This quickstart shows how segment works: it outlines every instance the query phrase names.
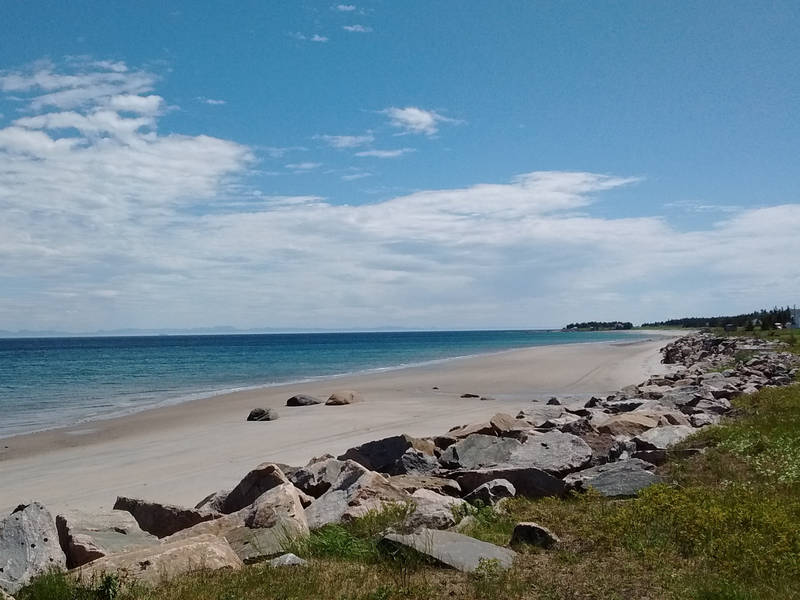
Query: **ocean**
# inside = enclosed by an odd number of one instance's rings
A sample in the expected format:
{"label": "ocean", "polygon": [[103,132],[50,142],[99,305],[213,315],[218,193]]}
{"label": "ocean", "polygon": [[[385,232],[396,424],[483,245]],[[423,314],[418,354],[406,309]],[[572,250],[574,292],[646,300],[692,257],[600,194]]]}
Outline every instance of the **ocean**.
{"label": "ocean", "polygon": [[631,339],[629,334],[614,332],[567,332],[534,330],[524,331],[385,332],[241,335],[194,335],[0,339],[0,438],[124,414],[148,408],[255,387],[309,380],[322,377],[374,371],[524,347]]}

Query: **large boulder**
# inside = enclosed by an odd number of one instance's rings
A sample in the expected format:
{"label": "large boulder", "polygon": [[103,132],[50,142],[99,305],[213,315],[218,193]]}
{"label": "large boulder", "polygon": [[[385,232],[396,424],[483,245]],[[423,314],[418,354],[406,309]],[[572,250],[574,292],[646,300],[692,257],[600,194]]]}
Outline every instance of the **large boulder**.
{"label": "large boulder", "polygon": [[59,538],[53,518],[46,508],[37,501],[27,505],[20,505],[7,517],[0,522],[0,588],[12,594],[31,581],[35,577],[52,569],[63,569],[66,565],[66,558],[59,544]]}
{"label": "large boulder", "polygon": [[495,435],[495,431],[492,425],[487,422],[479,422],[453,427],[447,432],[447,436],[442,436],[458,439],[462,439],[476,434],[485,435]]}
{"label": "large boulder", "polygon": [[441,531],[424,528],[411,534],[406,535],[395,533],[386,534],[380,544],[392,546],[405,546],[430,557],[445,565],[463,572],[473,572],[477,569],[486,561],[493,561],[501,570],[510,568],[516,555],[514,551],[485,542],[452,531]]}
{"label": "large boulder", "polygon": [[566,487],[560,479],[540,469],[533,467],[496,466],[464,471],[456,471],[450,474],[459,484],[464,494],[468,494],[483,484],[498,479],[504,479],[510,482],[515,488],[517,495],[533,498],[552,496],[562,496],[566,491]]}
{"label": "large boulder", "polygon": [[272,421],[277,420],[279,416],[276,410],[271,408],[263,409],[265,408],[256,408],[251,410],[247,417],[247,421]]}
{"label": "large boulder", "polygon": [[345,405],[363,402],[364,398],[359,392],[351,390],[343,390],[332,393],[325,403],[327,405]]}
{"label": "large boulder", "polygon": [[129,512],[137,522],[141,529],[160,538],[168,536],[202,522],[219,518],[219,513],[204,509],[193,509],[126,497],[118,497],[113,507],[114,510],[123,510]]}
{"label": "large boulder", "polygon": [[110,554],[122,553],[145,548],[158,544],[160,540],[155,536],[143,531],[130,513],[119,510],[86,512],[72,511],[56,516],[56,523],[61,546],[66,555],[68,568],[74,568]]}
{"label": "large boulder", "polygon": [[307,406],[321,404],[322,400],[312,396],[301,394],[290,397],[287,401],[286,404],[287,407],[294,407]]}
{"label": "large boulder", "polygon": [[450,468],[473,469],[508,463],[511,458],[513,452],[521,446],[520,442],[512,438],[500,437],[488,435],[475,434],[469,436],[450,446],[441,454],[440,461],[443,465]]}
{"label": "large boulder", "polygon": [[643,414],[636,414],[635,411],[612,416],[596,425],[598,432],[608,434],[614,436],[633,437],[643,432],[658,426],[658,420],[652,418]]}
{"label": "large boulder", "polygon": [[416,507],[407,520],[405,525],[413,530],[422,527],[434,529],[445,529],[456,525],[456,519],[454,515],[454,510],[467,504],[464,500],[447,496],[428,490],[421,489],[414,492],[410,498]]}
{"label": "large boulder", "polygon": [[497,413],[489,421],[495,435],[506,437],[520,438],[524,437],[527,432],[531,430],[532,425],[523,419],[518,419],[510,415],[503,413]]}
{"label": "large boulder", "polygon": [[446,496],[457,497],[461,497],[461,489],[457,482],[451,479],[426,475],[418,475],[404,474],[389,477],[390,484],[411,494],[420,489],[427,489]]}
{"label": "large boulder", "polygon": [[410,494],[391,485],[387,479],[378,473],[366,469],[353,461],[347,460],[340,468],[340,474],[327,491],[314,501],[305,511],[309,527],[314,530],[327,524],[350,520],[362,516],[371,511],[379,511],[389,504],[410,502]]}
{"label": "large boulder", "polygon": [[273,463],[262,463],[248,473],[233,490],[227,493],[224,499],[221,503],[220,512],[227,514],[235,512],[250,505],[265,492],[280,485],[290,482],[279,467]]}
{"label": "large boulder", "polygon": [[573,488],[580,491],[586,491],[591,487],[604,496],[609,497],[633,497],[642,489],[662,480],[653,472],[655,467],[650,463],[637,459],[632,459],[600,465],[568,475],[564,479],[564,483]]}
{"label": "large boulder", "polygon": [[[413,467],[414,461],[406,455],[410,449],[426,456],[433,457],[435,446],[433,441],[417,438],[404,434],[369,442],[348,450],[342,455],[337,460],[352,460],[371,470],[394,475],[409,472],[409,467]],[[414,452],[408,456],[416,456]]]}
{"label": "large boulder", "polygon": [[524,544],[532,545],[547,549],[551,548],[560,542],[560,539],[551,531],[547,528],[533,522],[521,522],[516,525],[513,531],[510,543],[511,545]]}
{"label": "large boulder", "polygon": [[349,476],[355,479],[368,470],[353,461],[343,461],[336,459],[329,455],[311,459],[306,466],[295,470],[289,475],[289,479],[298,489],[314,498],[318,498],[330,489],[333,484],[343,476]]}
{"label": "large boulder", "polygon": [[592,459],[592,450],[587,443],[575,435],[556,431],[551,431],[546,433],[537,434],[529,437],[526,442],[514,449],[508,462],[512,465],[520,467],[534,467],[557,476],[561,476],[588,466]]}
{"label": "large boulder", "polygon": [[196,537],[169,542],[148,548],[125,553],[106,556],[78,568],[74,572],[81,581],[87,584],[96,581],[105,574],[114,573],[125,579],[134,580],[147,585],[155,586],[176,577],[193,571],[225,569],[238,570],[244,565],[225,539],[212,535],[203,535]]}

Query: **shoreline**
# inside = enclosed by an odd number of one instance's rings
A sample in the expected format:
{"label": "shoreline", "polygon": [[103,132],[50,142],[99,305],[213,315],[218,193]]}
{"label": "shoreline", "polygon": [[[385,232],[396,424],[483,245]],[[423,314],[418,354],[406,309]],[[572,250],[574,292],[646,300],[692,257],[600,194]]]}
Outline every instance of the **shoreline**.
{"label": "shoreline", "polygon": [[[322,381],[378,374],[436,365],[454,361],[492,356],[515,351],[546,347],[591,344],[614,344],[627,343],[621,340],[612,340],[571,342],[559,344],[546,344],[527,346],[441,358],[409,363],[370,368],[340,373],[320,375],[269,383],[263,383],[210,390],[179,392],[177,396],[165,398],[145,405],[139,408],[115,409],[101,415],[93,415],[66,423],[6,435],[0,434],[0,451],[7,440],[82,426],[88,426],[93,423],[124,418],[140,413],[207,399],[223,397],[228,395],[269,389],[282,386],[313,384]],[[647,340],[649,335],[661,335],[672,336],[674,332],[670,331],[663,335],[657,330],[628,330],[616,332],[621,334],[641,336],[641,341]]]}
{"label": "shoreline", "polygon": [[[59,508],[109,508],[117,495],[132,495],[192,506],[210,491],[232,484],[253,465],[267,460],[303,465],[310,457],[326,452],[341,452],[358,443],[393,434],[429,435],[443,433],[451,427],[502,412],[515,413],[532,401],[545,400],[549,395],[574,396],[606,393],[636,382],[663,368],[658,349],[679,333],[658,331],[640,340],[562,344],[509,350],[467,358],[445,359],[437,364],[389,369],[376,373],[321,378],[309,383],[275,385],[154,408],[123,416],[3,439],[0,443],[0,510],[26,499],[37,499]],[[325,399],[333,390],[354,388],[365,394],[365,403],[340,407],[319,406],[285,408],[285,398],[301,392]],[[254,407],[277,408],[281,417],[275,422],[245,422],[248,411]],[[459,398],[463,392],[495,397],[492,401]]]}

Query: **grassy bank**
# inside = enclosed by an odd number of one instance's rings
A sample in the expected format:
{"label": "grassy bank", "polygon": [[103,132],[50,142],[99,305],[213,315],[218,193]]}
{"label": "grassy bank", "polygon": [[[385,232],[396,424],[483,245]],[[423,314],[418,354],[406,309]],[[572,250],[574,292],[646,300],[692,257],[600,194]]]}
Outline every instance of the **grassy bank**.
{"label": "grassy bank", "polygon": [[634,500],[610,501],[590,493],[565,499],[512,500],[500,512],[485,508],[476,510],[474,523],[465,533],[498,544],[507,544],[515,522],[533,520],[552,529],[562,540],[555,551],[516,548],[520,555],[513,570],[503,573],[489,564],[472,576],[441,569],[409,553],[391,554],[376,545],[377,534],[385,527],[402,520],[405,511],[399,507],[349,525],[325,527],[291,550],[311,561],[309,567],[276,569],[255,565],[238,572],[197,573],[150,590],[134,589],[109,579],[91,589],[75,587],[62,575],[44,577],[18,594],[19,600],[244,600],[320,598],[376,600],[407,598],[429,599],[478,598],[609,599],[617,598],[750,600],[800,597],[800,384],[784,388],[773,388],[735,401],[734,416],[721,426],[705,429],[684,445],[705,450],[689,458],[675,459],[661,470],[667,483],[651,487]]}

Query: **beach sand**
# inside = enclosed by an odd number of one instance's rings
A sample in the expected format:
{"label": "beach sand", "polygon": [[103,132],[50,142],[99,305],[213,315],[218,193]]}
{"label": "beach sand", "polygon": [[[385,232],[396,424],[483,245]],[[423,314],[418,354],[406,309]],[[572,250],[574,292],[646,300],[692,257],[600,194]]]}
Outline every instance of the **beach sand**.
{"label": "beach sand", "polygon": [[[72,508],[88,509],[111,508],[118,494],[192,506],[212,491],[233,487],[247,471],[265,460],[300,465],[321,453],[340,453],[355,445],[402,432],[420,436],[442,434],[456,425],[483,420],[500,411],[514,415],[533,401],[545,401],[550,397],[603,395],[646,379],[650,374],[667,372],[669,368],[661,364],[659,351],[676,333],[661,332],[646,340],[536,347],[401,369],[244,391],[150,410],[123,417],[0,440],[0,515],[8,512],[20,503],[38,499],[54,511]],[[324,399],[333,391],[352,388],[364,394],[364,403],[344,406],[285,407],[286,398],[302,392]],[[280,418],[271,422],[245,422],[253,407],[277,408]],[[493,400],[461,399],[463,392],[491,396]]]}

